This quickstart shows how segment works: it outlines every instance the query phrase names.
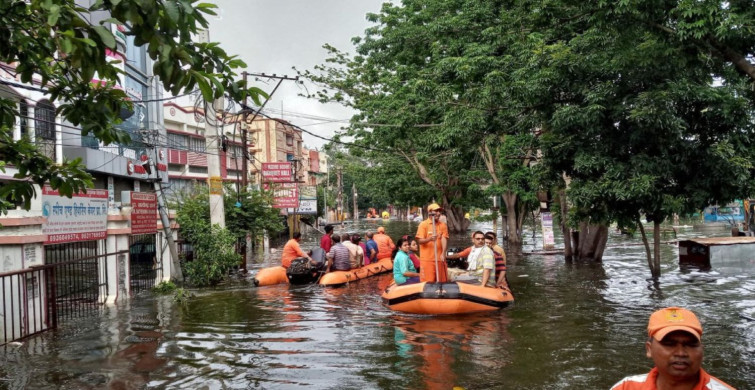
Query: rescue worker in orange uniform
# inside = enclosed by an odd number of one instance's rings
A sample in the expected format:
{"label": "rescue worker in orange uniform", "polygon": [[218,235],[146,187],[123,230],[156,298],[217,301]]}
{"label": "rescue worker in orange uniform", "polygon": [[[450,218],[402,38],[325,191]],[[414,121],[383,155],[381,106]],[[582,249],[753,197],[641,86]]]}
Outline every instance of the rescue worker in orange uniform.
{"label": "rescue worker in orange uniform", "polygon": [[381,226],[377,228],[377,234],[373,234],[373,240],[378,244],[378,249],[377,260],[381,260],[387,258],[391,258],[393,251],[396,247],[392,239],[385,232],[385,228]]}
{"label": "rescue worker in orange uniform", "polygon": [[654,312],[650,317],[648,325],[648,341],[646,341],[646,356],[654,361],[655,367],[647,374],[627,377],[612,387],[612,390],[668,390],[672,389],[693,390],[729,390],[734,388],[719,379],[712,376],[702,369],[703,349],[701,338],[703,330],[698,318],[691,311],[676,307],[669,307]]}
{"label": "rescue worker in orange uniform", "polygon": [[300,247],[299,242],[301,239],[301,232],[295,232],[292,237],[285,245],[283,249],[281,261],[283,268],[289,268],[293,260],[300,257],[307,258],[312,264],[316,264],[311,257],[302,251]]}
{"label": "rescue worker in orange uniform", "polygon": [[[447,225],[440,220],[442,209],[436,202],[428,206],[428,210],[429,218],[420,223],[416,235],[417,242],[420,244],[420,282],[447,282],[447,275],[446,254],[449,235]],[[436,276],[436,256],[438,272]]]}

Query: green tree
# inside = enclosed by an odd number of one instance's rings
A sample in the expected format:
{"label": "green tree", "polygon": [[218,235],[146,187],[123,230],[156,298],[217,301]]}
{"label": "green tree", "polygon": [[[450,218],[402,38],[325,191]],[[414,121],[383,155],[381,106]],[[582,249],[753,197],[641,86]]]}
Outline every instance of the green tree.
{"label": "green tree", "polygon": [[[84,7],[73,0],[11,0],[0,3],[0,62],[11,65],[5,68],[30,86],[33,79],[39,81],[39,87],[47,91],[52,102],[57,102],[58,114],[66,121],[81,127],[82,135],[92,135],[106,144],[129,142],[129,135],[113,127],[120,121],[119,112],[125,107],[130,108],[131,104],[122,89],[116,88],[120,68],[106,56],[106,50],[116,50],[116,40],[108,27],[112,24],[125,27],[127,35],[133,36],[135,44],[145,46],[154,64],[152,69],[167,91],[177,94],[199,88],[207,102],[226,93],[238,101],[249,95],[257,103],[264,92],[257,88],[249,88],[236,78],[236,70],[246,66],[242,61],[228,54],[216,43],[193,42],[192,35],[208,26],[205,15],[214,15],[214,5],[190,0],[98,0]],[[20,180],[5,183],[0,188],[0,212],[7,213],[8,208],[21,203],[27,210],[36,194],[32,183],[42,185],[46,182],[67,196],[92,186],[92,181],[79,160],[66,161],[61,165],[56,165],[26,140],[13,140],[12,129],[20,108],[9,98],[0,98],[0,159],[18,170],[14,177]],[[92,83],[95,76],[103,83]]]}
{"label": "green tree", "polygon": [[[222,281],[232,268],[239,265],[241,261],[241,256],[235,252],[234,245],[238,236],[227,229],[220,228],[217,224],[211,225],[210,218],[209,193],[203,191],[191,194],[186,194],[177,205],[177,222],[180,226],[180,234],[193,248],[193,260],[182,263],[183,270],[192,285],[201,287],[215,285]],[[233,207],[232,203],[227,208]]]}
{"label": "green tree", "polygon": [[[647,260],[653,276],[660,276],[660,225],[669,215],[699,210],[711,203],[728,201],[751,193],[753,178],[753,153],[752,102],[740,79],[732,78],[732,68],[715,53],[701,53],[695,43],[661,33],[649,23],[638,23],[637,17],[666,21],[668,8],[637,8],[630,19],[605,10],[617,10],[605,4],[556,8],[558,27],[549,19],[541,28],[553,35],[543,47],[543,61],[533,77],[545,75],[554,85],[549,111],[542,111],[547,119],[541,143],[546,165],[552,169],[555,176],[563,174],[569,179],[567,194],[571,207],[570,218],[583,226],[576,252],[579,257],[600,260],[607,238],[607,224],[617,221],[620,227],[640,227],[647,247]],[[654,249],[652,254],[639,219],[644,214],[654,221]]]}
{"label": "green tree", "polygon": [[273,198],[272,193],[261,191],[242,191],[238,194],[232,189],[227,187],[225,194],[225,217],[227,228],[237,239],[245,238],[248,233],[254,242],[264,234],[264,231],[277,232],[283,230],[283,225],[280,216],[280,210],[272,207],[273,203]]}

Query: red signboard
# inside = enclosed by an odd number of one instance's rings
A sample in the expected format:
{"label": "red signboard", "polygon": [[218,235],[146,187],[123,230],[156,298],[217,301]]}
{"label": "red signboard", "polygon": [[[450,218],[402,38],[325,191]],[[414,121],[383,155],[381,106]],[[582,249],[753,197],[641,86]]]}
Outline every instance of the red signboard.
{"label": "red signboard", "polygon": [[294,208],[298,207],[299,199],[297,183],[276,183],[272,184],[268,183],[264,183],[263,186],[264,190],[268,191],[272,189],[274,194],[274,208]]}
{"label": "red signboard", "polygon": [[131,192],[131,203],[132,207],[131,218],[131,234],[152,234],[157,232],[157,197],[155,193],[151,193]]}
{"label": "red signboard", "polygon": [[292,164],[289,162],[277,162],[275,163],[262,163],[262,167],[261,174],[263,183],[268,182],[281,183],[293,181],[292,168]]}

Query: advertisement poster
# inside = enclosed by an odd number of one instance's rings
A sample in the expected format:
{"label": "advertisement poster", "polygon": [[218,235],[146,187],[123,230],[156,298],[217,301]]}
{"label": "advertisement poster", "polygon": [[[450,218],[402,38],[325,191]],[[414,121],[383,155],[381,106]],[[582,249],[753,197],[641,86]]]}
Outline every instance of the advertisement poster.
{"label": "advertisement poster", "polygon": [[157,195],[154,193],[149,193],[131,192],[131,199],[132,210],[131,215],[131,234],[153,234],[157,232]]}
{"label": "advertisement poster", "polygon": [[85,193],[74,194],[72,198],[62,196],[55,190],[48,186],[44,186],[42,190],[42,204],[43,216],[47,218],[43,225],[43,233],[48,235],[45,244],[51,244],[104,239],[107,235],[107,228],[108,190],[102,189],[90,189]]}

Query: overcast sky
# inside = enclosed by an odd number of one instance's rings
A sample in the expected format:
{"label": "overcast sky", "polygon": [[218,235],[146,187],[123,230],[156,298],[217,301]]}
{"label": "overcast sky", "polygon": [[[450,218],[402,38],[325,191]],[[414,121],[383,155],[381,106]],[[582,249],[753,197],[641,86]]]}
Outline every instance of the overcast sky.
{"label": "overcast sky", "polygon": [[[321,45],[328,43],[343,51],[354,53],[351,37],[362,36],[365,29],[372,25],[366,21],[366,13],[378,12],[384,0],[214,0],[220,9],[219,17],[210,19],[210,40],[217,42],[230,54],[237,54],[248,66],[247,72],[295,76],[294,66],[299,70],[312,69],[315,65],[324,63],[326,52]],[[348,120],[352,112],[336,104],[323,105],[315,100],[296,96],[307,91],[292,81],[284,81],[266,106],[266,111],[278,117],[283,109],[282,117],[290,122],[319,135],[330,138],[344,123],[321,123],[327,120]],[[327,142],[307,134],[303,134],[305,146],[319,148]],[[255,85],[270,93],[275,86],[275,81],[268,81],[267,85],[259,81]],[[306,84],[310,92],[314,92],[315,86]]]}

